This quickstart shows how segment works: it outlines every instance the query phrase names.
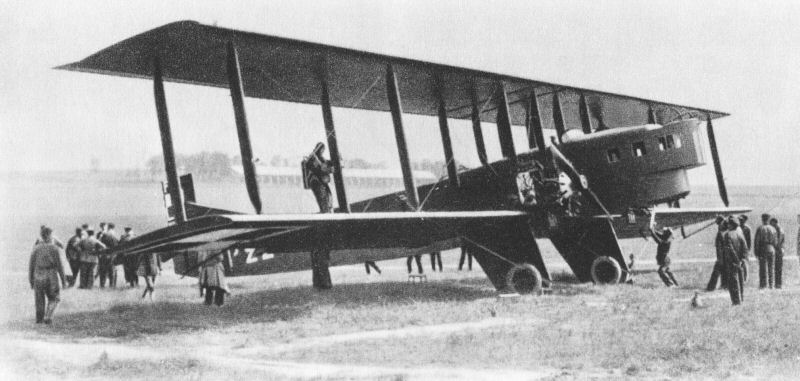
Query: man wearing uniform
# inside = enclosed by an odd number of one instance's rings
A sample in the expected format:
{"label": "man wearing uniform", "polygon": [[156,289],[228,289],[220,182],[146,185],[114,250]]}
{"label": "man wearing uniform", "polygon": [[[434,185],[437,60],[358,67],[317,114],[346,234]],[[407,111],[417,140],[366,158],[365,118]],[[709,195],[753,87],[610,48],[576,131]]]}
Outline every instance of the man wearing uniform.
{"label": "man wearing uniform", "polygon": [[75,228],[75,235],[70,238],[67,243],[66,254],[73,276],[69,280],[69,287],[73,287],[77,280],[80,268],[80,249],[79,245],[84,233],[81,228]]}
{"label": "man wearing uniform", "polygon": [[785,234],[783,230],[779,225],[777,219],[773,217],[769,221],[771,226],[776,230],[775,262],[774,267],[775,275],[775,279],[774,281],[776,289],[782,289],[782,269],[784,250],[785,238]]}
{"label": "man wearing uniform", "polygon": [[759,261],[759,287],[764,288],[769,287],[770,289],[774,287],[774,271],[775,249],[777,242],[777,233],[774,227],[769,224],[770,214],[762,214],[762,224],[757,230],[753,242],[755,254]]}
{"label": "man wearing uniform", "polygon": [[[128,255],[123,258],[123,268],[125,277],[125,281],[132,287],[138,287],[138,277],[137,272],[139,260],[138,256],[132,255]],[[121,237],[119,243],[122,244],[129,241],[135,237],[131,227],[125,227],[125,233]]]}
{"label": "man wearing uniform", "polygon": [[745,254],[745,260],[742,262],[743,278],[745,282],[748,280],[749,270],[749,254],[752,249],[752,241],[751,228],[746,223],[748,217],[743,214],[738,217],[740,229],[747,244],[747,251]]}
{"label": "man wearing uniform", "polygon": [[658,266],[659,266],[658,271],[659,276],[667,287],[674,287],[679,285],[669,268],[671,261],[668,255],[673,237],[673,232],[668,227],[664,227],[659,233],[651,230],[651,234],[657,245],[657,253],[656,258]]}
{"label": "man wearing uniform", "polygon": [[90,227],[86,232],[88,235],[79,242],[81,267],[80,274],[80,281],[79,288],[84,289],[92,289],[94,281],[94,272],[99,260],[96,252],[107,248],[103,244],[94,237],[94,232]]}
{"label": "man wearing uniform", "polygon": [[199,263],[203,263],[198,278],[200,288],[201,296],[205,295],[205,305],[210,305],[215,304],[218,306],[223,306],[225,294],[230,293],[225,277],[225,269],[223,263],[223,259],[222,255],[207,251],[200,251],[198,258]]}
{"label": "man wearing uniform", "polygon": [[[311,155],[303,162],[306,167],[307,183],[314,195],[321,213],[333,213],[332,200],[332,194],[329,186],[330,176],[333,172],[334,168],[331,162],[323,158],[325,147],[323,143],[318,143],[315,147]],[[329,268],[330,258],[330,251],[325,246],[326,237],[315,237],[320,247],[311,250],[312,276],[312,282],[315,289],[330,289],[332,285]]]}
{"label": "man wearing uniform", "polygon": [[52,236],[52,229],[44,227],[41,231],[41,242],[37,243],[32,252],[29,263],[29,283],[35,293],[36,323],[51,324],[54,311],[59,303],[61,286],[66,287],[65,271],[60,258],[60,248],[53,243]]}
{"label": "man wearing uniform", "polygon": [[747,246],[744,238],[738,228],[738,222],[735,218],[730,217],[727,222],[728,229],[723,235],[723,241],[722,248],[724,265],[727,275],[728,287],[733,305],[739,305],[743,300],[743,275],[741,265],[745,255]]}
{"label": "man wearing uniform", "polygon": [[722,251],[723,235],[727,230],[725,219],[721,216],[719,216],[715,219],[718,226],[718,231],[715,240],[716,262],[715,262],[711,277],[707,286],[707,291],[713,291],[717,288],[718,280],[720,284],[720,288],[727,288],[727,276],[723,264]]}
{"label": "man wearing uniform", "polygon": [[[116,273],[114,265],[114,257],[106,255],[99,258],[99,271],[100,287],[104,289],[107,279],[109,284],[109,287],[114,288],[116,287]],[[112,248],[118,245],[119,239],[115,231],[114,230],[115,226],[112,222],[107,224],[107,229],[100,238],[100,241],[108,248]]]}

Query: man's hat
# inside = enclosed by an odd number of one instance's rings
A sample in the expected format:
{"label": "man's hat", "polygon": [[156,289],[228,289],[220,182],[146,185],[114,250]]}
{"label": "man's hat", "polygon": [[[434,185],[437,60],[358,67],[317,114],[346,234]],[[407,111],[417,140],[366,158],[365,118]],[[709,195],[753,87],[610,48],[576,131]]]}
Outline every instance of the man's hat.
{"label": "man's hat", "polygon": [[714,223],[719,224],[725,221],[724,217],[722,216],[717,216]]}
{"label": "man's hat", "polygon": [[132,228],[130,227],[125,227],[124,229],[126,232],[132,230]]}
{"label": "man's hat", "polygon": [[748,220],[748,216],[743,214],[738,217],[739,219],[739,220],[743,221],[747,221]]}
{"label": "man's hat", "polygon": [[765,213],[761,215],[762,220],[767,220],[771,217],[770,214],[766,213]]}

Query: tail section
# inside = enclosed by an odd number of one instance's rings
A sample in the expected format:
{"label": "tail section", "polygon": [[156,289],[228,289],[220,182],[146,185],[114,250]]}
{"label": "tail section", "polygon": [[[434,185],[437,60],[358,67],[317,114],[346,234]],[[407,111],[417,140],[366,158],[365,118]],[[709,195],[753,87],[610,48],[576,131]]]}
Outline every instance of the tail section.
{"label": "tail section", "polygon": [[[194,187],[193,179],[191,174],[187,174],[180,177],[179,181],[184,201],[185,199],[184,208],[187,219],[192,219],[209,215],[224,214],[240,214],[242,213],[200,205],[196,203],[196,195]],[[175,223],[175,209],[171,203],[171,194],[172,190],[162,181],[162,190],[164,203],[168,216],[168,223],[172,224]]]}

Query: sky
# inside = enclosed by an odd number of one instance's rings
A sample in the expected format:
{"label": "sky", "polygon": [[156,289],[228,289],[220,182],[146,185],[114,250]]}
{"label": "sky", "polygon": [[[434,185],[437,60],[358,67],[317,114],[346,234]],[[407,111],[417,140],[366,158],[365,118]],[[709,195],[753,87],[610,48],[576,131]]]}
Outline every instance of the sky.
{"label": "sky", "polygon": [[[728,112],[732,115],[714,122],[726,183],[800,185],[796,134],[800,112],[800,2],[778,1],[400,1],[284,1],[266,2],[140,1],[0,2],[0,172],[87,169],[94,158],[103,169],[144,167],[146,159],[161,152],[151,81],[52,70],[56,66],[76,61],[121,40],[173,21],[185,20],[466,67]],[[238,153],[235,124],[228,91],[186,85],[166,84],[167,99],[176,152],[222,151],[232,156]],[[246,103],[255,156],[268,160],[274,155],[300,157],[325,138],[319,107],[250,99]],[[364,158],[398,168],[390,114],[336,109],[334,113],[343,158]],[[436,118],[405,116],[411,159],[443,160]],[[456,159],[471,166],[478,162],[469,125],[453,121],[451,125]],[[714,183],[713,168],[709,165],[691,172],[692,183]],[[485,127],[490,159],[500,157],[496,133]],[[516,129],[514,138],[523,146],[524,130]]]}

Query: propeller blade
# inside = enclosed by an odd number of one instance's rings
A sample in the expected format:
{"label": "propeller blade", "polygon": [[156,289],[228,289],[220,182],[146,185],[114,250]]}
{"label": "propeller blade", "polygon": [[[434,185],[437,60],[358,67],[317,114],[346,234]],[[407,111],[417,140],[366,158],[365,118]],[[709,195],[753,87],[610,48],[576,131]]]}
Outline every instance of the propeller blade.
{"label": "propeller blade", "polygon": [[585,180],[586,180],[563,154],[558,148],[554,146],[548,147],[551,158],[551,165],[556,166],[563,171],[568,176],[569,176],[573,184],[577,184],[582,190],[586,191],[595,203],[604,213],[607,217],[611,218],[610,213],[599,198],[593,191]]}
{"label": "propeller blade", "polygon": [[591,117],[590,109],[585,96],[582,92],[579,100],[579,111],[582,129],[585,134],[589,134],[592,132]]}
{"label": "propeller blade", "polygon": [[712,121],[710,114],[706,114],[707,122],[706,124],[708,137],[717,181],[720,196],[725,206],[729,205],[728,195],[723,175],[714,133]]}
{"label": "propeller blade", "polygon": [[564,118],[562,111],[559,94],[556,90],[553,94],[553,113],[554,126],[556,130],[558,142],[562,144],[562,135],[566,132]]}

